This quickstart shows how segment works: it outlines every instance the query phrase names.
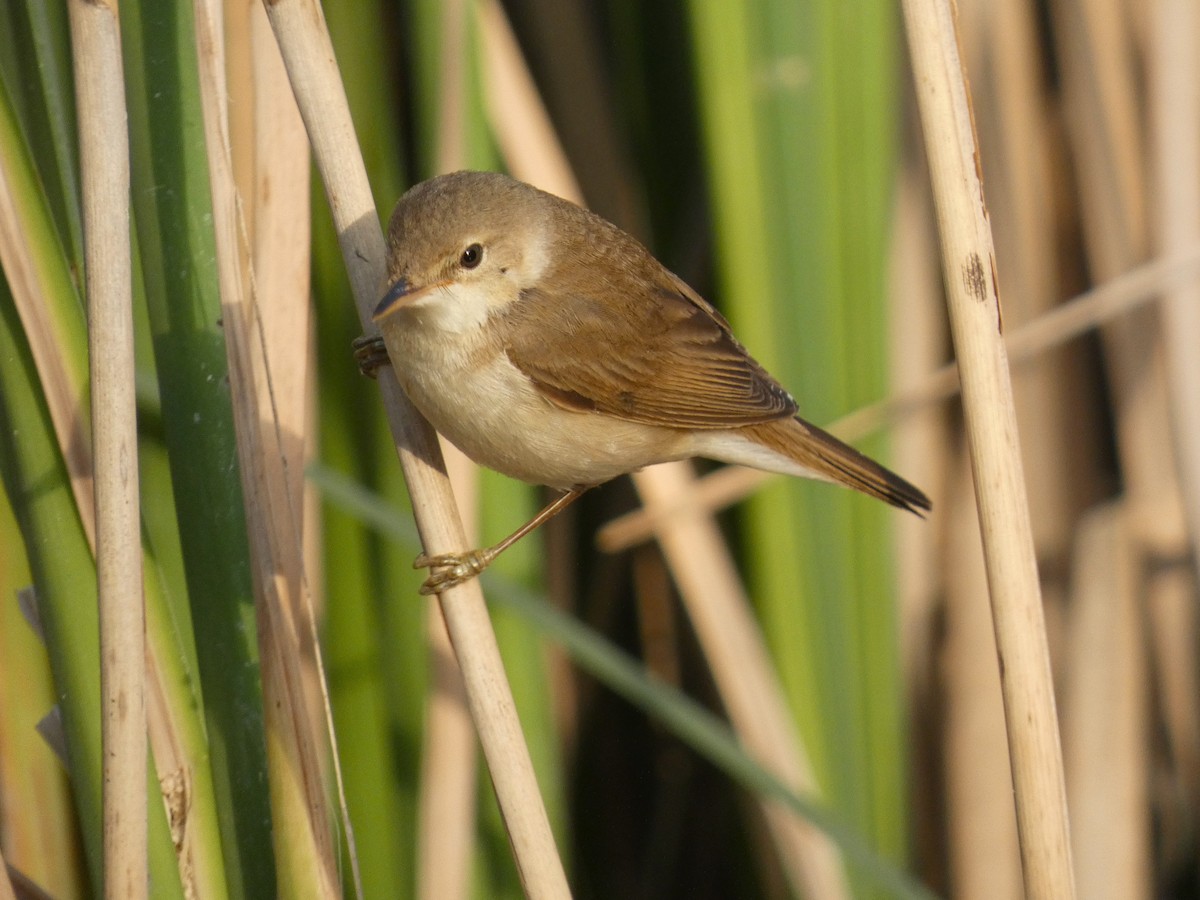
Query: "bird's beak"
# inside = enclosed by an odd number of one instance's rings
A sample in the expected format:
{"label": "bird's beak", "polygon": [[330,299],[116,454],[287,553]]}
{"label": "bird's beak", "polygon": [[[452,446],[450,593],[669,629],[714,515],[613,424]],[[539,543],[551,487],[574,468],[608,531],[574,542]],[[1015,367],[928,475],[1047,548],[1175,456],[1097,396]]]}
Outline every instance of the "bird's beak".
{"label": "bird's beak", "polygon": [[405,306],[412,304],[435,289],[444,286],[444,281],[423,287],[413,287],[404,276],[391,285],[382,299],[376,307],[372,315],[373,322],[378,323],[392,313]]}
{"label": "bird's beak", "polygon": [[391,285],[375,309],[372,316],[374,322],[378,322],[397,309],[411,301],[413,292],[407,278],[401,277]]}

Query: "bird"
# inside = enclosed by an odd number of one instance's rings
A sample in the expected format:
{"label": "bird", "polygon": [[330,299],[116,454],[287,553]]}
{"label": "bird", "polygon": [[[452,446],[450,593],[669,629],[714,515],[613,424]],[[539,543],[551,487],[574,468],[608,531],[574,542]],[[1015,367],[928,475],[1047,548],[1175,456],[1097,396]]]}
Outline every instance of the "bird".
{"label": "bird", "polygon": [[412,187],[399,199],[388,223],[385,291],[372,316],[381,333],[354,342],[360,368],[369,375],[389,362],[412,403],[437,431],[477,463],[522,481],[564,492],[528,522],[494,546],[463,552],[418,556],[413,566],[431,571],[420,592],[432,595],[478,575],[505,549],[569,505],[587,489],[653,464],[697,457],[840,484],[922,516],[932,505],[921,489],[799,416],[796,401],[744,348],[723,316],[633,237],[599,215],[499,172],[462,171],[436,176]]}

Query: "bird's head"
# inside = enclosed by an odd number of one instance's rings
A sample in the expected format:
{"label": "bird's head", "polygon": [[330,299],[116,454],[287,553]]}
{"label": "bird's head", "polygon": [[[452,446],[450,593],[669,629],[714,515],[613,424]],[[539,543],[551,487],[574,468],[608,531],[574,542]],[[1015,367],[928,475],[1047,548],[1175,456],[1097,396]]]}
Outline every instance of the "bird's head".
{"label": "bird's head", "polygon": [[389,222],[387,241],[387,281],[384,295],[373,315],[378,324],[404,309],[434,319],[450,330],[462,330],[472,324],[481,324],[491,312],[516,301],[523,290],[535,284],[549,263],[549,233],[554,197],[499,173],[463,171],[434,178],[411,188],[398,202]]}

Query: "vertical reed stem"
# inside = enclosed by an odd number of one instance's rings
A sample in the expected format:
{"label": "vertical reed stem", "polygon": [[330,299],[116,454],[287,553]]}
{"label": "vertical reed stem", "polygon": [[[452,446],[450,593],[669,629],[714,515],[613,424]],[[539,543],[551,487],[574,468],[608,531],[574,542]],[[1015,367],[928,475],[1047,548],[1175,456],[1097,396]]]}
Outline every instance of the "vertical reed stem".
{"label": "vertical reed stem", "polygon": [[82,177],[83,223],[87,286],[94,465],[94,493],[101,660],[104,892],[112,900],[134,900],[147,897],[147,739],[144,694],[145,660],[145,622],[143,605],[133,341],[129,150],[118,14],[114,3],[73,1],[69,8],[75,67]]}
{"label": "vertical reed stem", "polygon": [[953,339],[962,383],[963,403],[987,573],[1011,756],[1026,896],[1037,899],[1074,897],[1063,771],[1040,590],[1020,454],[1007,357],[1003,342],[992,238],[984,201],[969,95],[959,55],[953,9],[949,0],[902,0],[942,245],[942,259]]}

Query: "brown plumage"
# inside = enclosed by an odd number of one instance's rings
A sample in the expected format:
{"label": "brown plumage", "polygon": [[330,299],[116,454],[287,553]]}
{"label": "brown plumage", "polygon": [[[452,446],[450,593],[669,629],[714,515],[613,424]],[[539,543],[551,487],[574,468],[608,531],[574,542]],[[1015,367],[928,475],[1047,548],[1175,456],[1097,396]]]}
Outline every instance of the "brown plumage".
{"label": "brown plumage", "polygon": [[798,417],[745,427],[748,437],[824,476],[825,480],[845,485],[897,507],[919,515],[931,509],[931,503],[924,493],[907,481],[832,435]]}

